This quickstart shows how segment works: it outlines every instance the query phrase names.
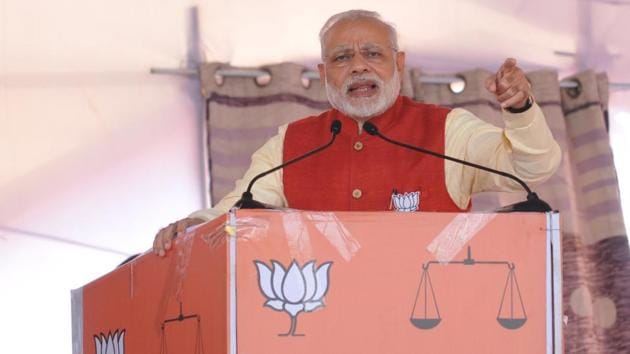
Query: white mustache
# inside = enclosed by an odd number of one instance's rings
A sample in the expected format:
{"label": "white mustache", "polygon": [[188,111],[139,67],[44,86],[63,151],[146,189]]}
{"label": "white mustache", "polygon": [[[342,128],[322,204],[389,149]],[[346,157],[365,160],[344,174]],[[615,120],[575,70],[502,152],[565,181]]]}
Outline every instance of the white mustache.
{"label": "white mustache", "polygon": [[384,81],[379,78],[376,74],[370,73],[365,73],[367,74],[362,74],[348,78],[343,84],[342,88],[342,92],[348,92],[350,87],[355,84],[365,81],[373,81],[379,88],[384,86]]}

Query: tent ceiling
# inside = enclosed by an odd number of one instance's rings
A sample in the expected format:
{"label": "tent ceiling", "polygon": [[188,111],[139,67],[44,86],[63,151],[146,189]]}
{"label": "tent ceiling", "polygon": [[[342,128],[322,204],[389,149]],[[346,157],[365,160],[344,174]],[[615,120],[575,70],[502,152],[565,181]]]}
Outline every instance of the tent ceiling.
{"label": "tent ceiling", "polygon": [[474,67],[496,68],[506,56],[515,56],[526,69],[557,68],[563,76],[584,68],[592,68],[598,71],[608,71],[611,81],[630,82],[630,43],[626,33],[630,28],[627,23],[630,13],[630,1],[610,0],[505,1],[501,0],[437,1],[400,1],[393,4],[380,1],[320,1],[316,8],[305,8],[303,3],[288,1],[275,1],[269,4],[248,0],[235,0],[223,7],[207,5],[204,1],[200,7],[201,38],[206,61],[224,61],[240,66],[251,66],[288,60],[314,65],[319,57],[318,31],[327,17],[334,13],[352,8],[363,8],[378,11],[398,28],[402,46],[407,52],[409,66],[420,67],[430,72],[458,70]]}

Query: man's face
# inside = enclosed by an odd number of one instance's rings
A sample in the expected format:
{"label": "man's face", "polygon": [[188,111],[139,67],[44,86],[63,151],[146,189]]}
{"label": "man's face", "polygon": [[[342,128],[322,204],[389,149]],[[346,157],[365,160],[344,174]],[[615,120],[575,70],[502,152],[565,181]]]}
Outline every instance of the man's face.
{"label": "man's face", "polygon": [[400,91],[400,79],[404,64],[404,53],[394,51],[391,47],[389,32],[386,26],[374,20],[368,19],[343,21],[336,24],[329,30],[324,40],[324,63],[318,66],[321,80],[325,82],[328,99],[333,106],[344,113],[357,119],[366,120],[383,112],[393,104]]}

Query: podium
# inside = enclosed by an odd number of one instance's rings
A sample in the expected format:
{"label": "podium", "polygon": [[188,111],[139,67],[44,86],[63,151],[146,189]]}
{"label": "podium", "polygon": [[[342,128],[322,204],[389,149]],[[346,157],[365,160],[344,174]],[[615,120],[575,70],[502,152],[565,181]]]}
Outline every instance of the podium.
{"label": "podium", "polygon": [[558,213],[527,213],[487,214],[371,212],[316,212],[289,210],[238,210],[189,230],[177,239],[173,249],[163,258],[147,253],[82,287],[72,291],[73,353],[95,354],[124,353],[227,353],[232,354],[307,353],[562,353],[561,271],[559,217]]}

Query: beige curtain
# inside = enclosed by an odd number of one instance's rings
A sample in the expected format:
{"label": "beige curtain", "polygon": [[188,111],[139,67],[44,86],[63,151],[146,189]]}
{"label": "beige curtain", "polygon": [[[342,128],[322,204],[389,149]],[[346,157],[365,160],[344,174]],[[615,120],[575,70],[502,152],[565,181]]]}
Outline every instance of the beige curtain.
{"label": "beige curtain", "polygon": [[[544,111],[553,134],[563,150],[563,162],[557,173],[548,181],[533,189],[554,208],[560,211],[563,234],[563,292],[565,324],[563,330],[566,353],[613,353],[630,352],[630,254],[621,212],[618,185],[605,122],[608,96],[608,84],[605,75],[585,72],[571,78],[581,83],[578,89],[560,89],[556,72],[539,71],[527,73],[537,101]],[[424,85],[419,81],[420,70],[412,70],[415,99],[447,106],[464,108],[473,112],[481,118],[499,126],[503,125],[500,116],[500,108],[492,96],[484,88],[485,79],[491,74],[487,71],[477,70],[447,75],[464,77],[466,84],[465,90],[458,94],[452,92],[447,85]],[[525,194],[491,193],[473,197],[473,209],[478,210],[492,210],[496,207],[524,199]]]}
{"label": "beige curtain", "polygon": [[200,69],[201,75],[202,92],[207,104],[206,116],[208,129],[207,142],[210,172],[210,183],[211,201],[216,202],[234,188],[234,182],[243,175],[250,163],[250,155],[268,139],[277,133],[278,126],[306,116],[317,114],[329,108],[324,91],[320,86],[319,80],[302,81],[302,74],[306,69],[300,65],[288,63],[258,68],[268,72],[269,76],[257,78],[219,77],[215,73],[220,69],[236,69],[226,65],[217,63],[203,64]]}
{"label": "beige curtain", "polygon": [[[604,120],[607,103],[607,84],[605,76],[584,72],[574,78],[581,83],[579,89],[560,89],[557,74],[551,70],[527,73],[537,101],[544,111],[553,134],[564,152],[562,166],[550,180],[533,189],[545,200],[561,213],[563,236],[564,313],[567,326],[563,328],[566,352],[595,353],[630,352],[630,254],[620,209],[618,186]],[[241,176],[249,164],[251,153],[276,132],[277,126],[308,115],[316,114],[329,107],[318,79],[304,86],[301,76],[306,69],[296,64],[286,63],[264,67],[271,75],[270,83],[257,83],[251,78],[223,78],[222,83],[215,78],[216,69],[229,67],[222,64],[212,63],[201,66],[202,92],[207,101],[208,144],[212,199],[216,201],[231,189],[235,180]],[[414,69],[404,75],[403,94],[424,102],[467,109],[497,126],[503,126],[499,106],[483,84],[490,73],[482,69],[450,74],[445,76],[459,75],[467,81],[464,91],[458,94],[451,92],[448,85],[427,85],[420,82],[421,70]],[[489,210],[524,199],[526,193],[486,193],[473,197],[474,210]]]}
{"label": "beige curtain", "polygon": [[565,333],[568,352],[613,353],[630,352],[630,259],[627,236],[623,223],[617,179],[605,123],[608,98],[608,82],[604,75],[585,72],[574,77],[580,84],[579,90],[562,90],[562,107],[564,112],[569,146],[569,158],[573,187],[572,196],[575,200],[575,213],[571,214],[572,229],[567,225],[563,240],[564,288],[565,312],[569,322]]}

